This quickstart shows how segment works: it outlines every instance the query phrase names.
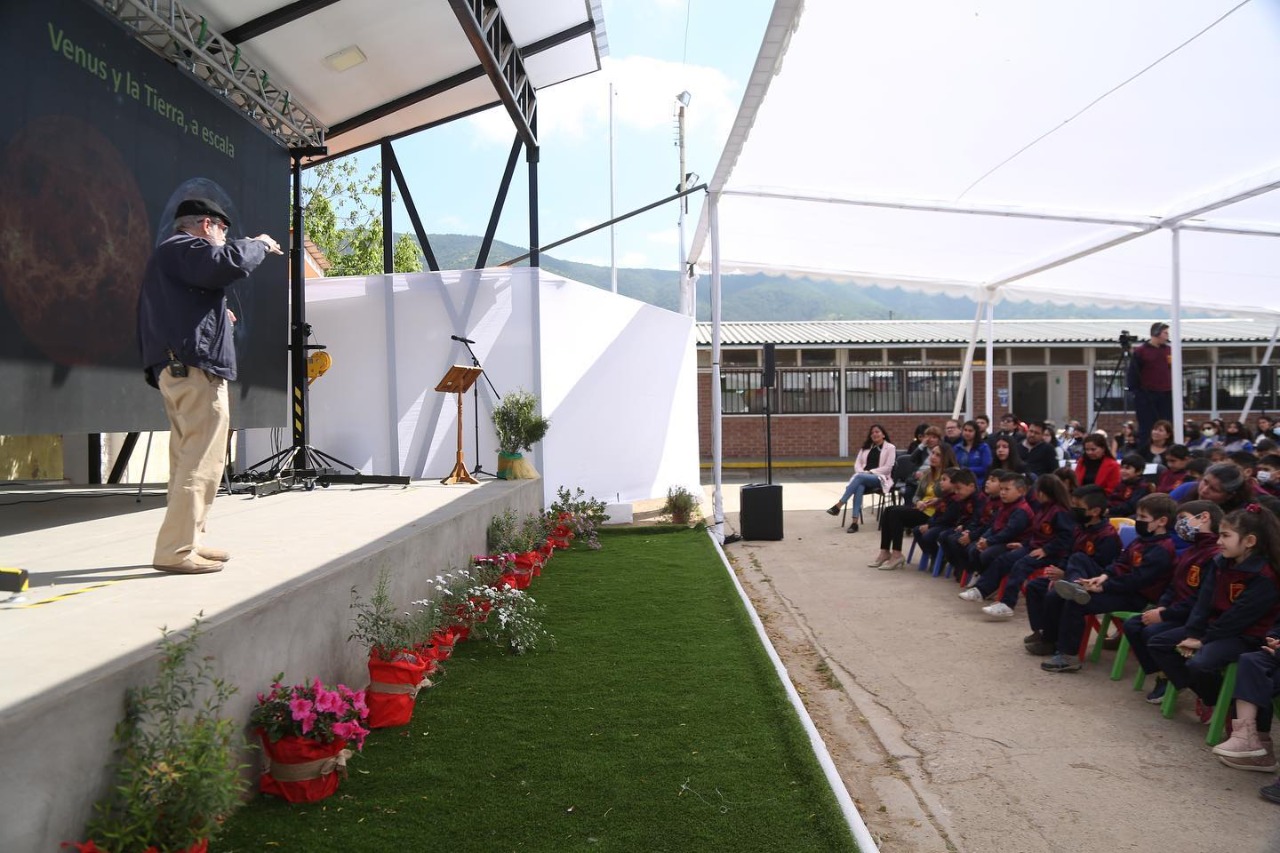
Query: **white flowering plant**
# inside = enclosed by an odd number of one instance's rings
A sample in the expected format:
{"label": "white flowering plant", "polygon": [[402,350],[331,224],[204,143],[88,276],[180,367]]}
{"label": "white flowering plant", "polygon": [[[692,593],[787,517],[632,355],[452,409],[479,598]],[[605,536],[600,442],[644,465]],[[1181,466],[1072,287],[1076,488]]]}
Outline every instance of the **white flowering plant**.
{"label": "white flowering plant", "polygon": [[554,647],[554,638],[542,625],[545,609],[525,592],[508,586],[480,580],[475,569],[458,569],[437,576],[427,582],[432,591],[429,597],[412,603],[413,607],[439,614],[443,622],[461,624],[472,629],[474,635],[508,647],[516,655],[542,647]]}

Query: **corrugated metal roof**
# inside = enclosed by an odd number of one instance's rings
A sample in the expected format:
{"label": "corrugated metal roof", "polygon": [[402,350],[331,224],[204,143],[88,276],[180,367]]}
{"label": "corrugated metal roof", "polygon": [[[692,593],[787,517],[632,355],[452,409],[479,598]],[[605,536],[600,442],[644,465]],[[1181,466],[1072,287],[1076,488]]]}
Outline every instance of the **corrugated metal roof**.
{"label": "corrugated metal roof", "polygon": [[[818,321],[796,322],[726,322],[721,325],[723,346],[758,346],[768,342],[791,346],[966,345],[972,330],[973,321]],[[1153,320],[1078,319],[1074,320],[998,320],[994,322],[994,340],[1001,345],[1105,344],[1117,341],[1123,329],[1145,341]],[[1274,329],[1270,324],[1243,319],[1186,319],[1180,324],[1184,342],[1205,343],[1267,343]],[[697,323],[696,328],[698,346],[709,346],[711,342],[711,323]],[[984,323],[980,326],[979,341],[986,340]]]}

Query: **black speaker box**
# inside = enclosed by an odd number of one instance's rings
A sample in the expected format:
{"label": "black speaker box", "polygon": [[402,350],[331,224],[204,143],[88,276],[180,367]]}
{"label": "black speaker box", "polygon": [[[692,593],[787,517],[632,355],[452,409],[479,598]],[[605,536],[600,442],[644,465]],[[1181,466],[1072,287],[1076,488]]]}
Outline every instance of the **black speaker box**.
{"label": "black speaker box", "polygon": [[774,342],[769,342],[764,344],[763,355],[763,368],[762,387],[766,388],[770,388],[774,387],[776,380],[776,351]]}
{"label": "black speaker box", "polygon": [[740,534],[744,540],[783,540],[783,515],[782,486],[778,484],[749,484],[741,487],[740,494]]}

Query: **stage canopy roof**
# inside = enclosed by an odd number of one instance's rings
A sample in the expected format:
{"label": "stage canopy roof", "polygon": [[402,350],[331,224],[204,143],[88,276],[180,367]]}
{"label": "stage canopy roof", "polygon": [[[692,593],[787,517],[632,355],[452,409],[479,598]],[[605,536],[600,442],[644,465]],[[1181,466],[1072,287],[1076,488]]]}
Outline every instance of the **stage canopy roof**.
{"label": "stage canopy roof", "polygon": [[[492,21],[495,3],[490,0],[238,0],[181,0],[182,9],[205,19],[212,30],[239,49],[241,60],[268,73],[270,86],[289,93],[292,102],[302,106],[323,125],[330,157],[502,104],[498,88],[482,66],[460,18],[470,13],[483,22]],[[607,45],[600,0],[496,0],[504,27],[485,29],[485,39],[504,49],[503,37],[520,52],[528,82],[537,90],[598,70]],[[120,6],[136,16],[133,7],[151,0],[122,0]],[[335,70],[354,60],[359,62],[343,70]]]}
{"label": "stage canopy roof", "polygon": [[[1182,306],[1280,320],[1280,192],[1280,58],[1280,4],[1258,0],[1091,0],[1069,3],[1028,3],[1023,0],[777,0],[738,118],[708,190],[718,200],[721,270],[856,280],[1000,299],[1101,304],[1170,305],[1177,252]],[[689,257],[705,270],[710,266],[709,206],[705,203]]]}

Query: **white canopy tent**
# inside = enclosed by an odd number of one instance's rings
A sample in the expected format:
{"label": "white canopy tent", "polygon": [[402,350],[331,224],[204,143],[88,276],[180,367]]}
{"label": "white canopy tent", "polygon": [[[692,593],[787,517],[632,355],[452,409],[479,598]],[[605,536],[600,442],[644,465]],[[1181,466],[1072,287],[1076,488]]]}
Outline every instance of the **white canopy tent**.
{"label": "white canopy tent", "polygon": [[[719,283],[722,272],[755,272],[867,282],[970,295],[979,302],[970,353],[979,335],[981,315],[1000,299],[1171,307],[1173,371],[1181,375],[1179,314],[1186,308],[1254,316],[1271,328],[1280,322],[1280,239],[1280,159],[1271,140],[1280,137],[1280,4],[1255,0],[1146,0],[1030,4],[1016,0],[908,0],[890,4],[859,0],[777,0],[742,105],[709,189],[688,258],[712,277],[713,388],[719,373]],[[720,498],[719,396],[712,394],[717,524],[723,520]],[[1182,402],[1175,387],[1175,424],[1181,427]]]}

